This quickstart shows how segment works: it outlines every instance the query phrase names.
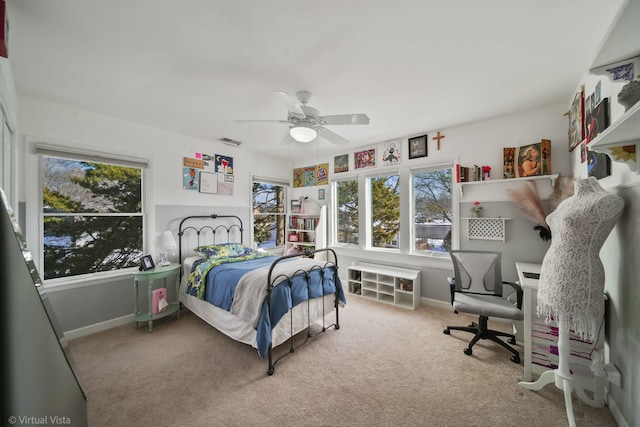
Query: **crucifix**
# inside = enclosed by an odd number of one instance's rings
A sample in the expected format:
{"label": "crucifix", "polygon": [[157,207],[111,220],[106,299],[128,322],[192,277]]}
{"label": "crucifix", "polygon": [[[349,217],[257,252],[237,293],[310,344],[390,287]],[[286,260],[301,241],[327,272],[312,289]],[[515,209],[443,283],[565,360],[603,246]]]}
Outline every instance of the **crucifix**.
{"label": "crucifix", "polygon": [[436,136],[431,139],[437,140],[437,149],[440,150],[440,140],[446,136],[440,134],[440,131],[438,131]]}

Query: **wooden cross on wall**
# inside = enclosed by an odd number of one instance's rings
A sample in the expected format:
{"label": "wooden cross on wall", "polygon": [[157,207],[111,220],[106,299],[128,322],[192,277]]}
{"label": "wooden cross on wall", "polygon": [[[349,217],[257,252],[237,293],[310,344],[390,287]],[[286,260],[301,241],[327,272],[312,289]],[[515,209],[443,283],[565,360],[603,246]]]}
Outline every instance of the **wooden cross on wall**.
{"label": "wooden cross on wall", "polygon": [[446,136],[440,134],[440,131],[438,131],[436,136],[431,139],[436,140],[437,140],[437,149],[440,150],[440,140]]}

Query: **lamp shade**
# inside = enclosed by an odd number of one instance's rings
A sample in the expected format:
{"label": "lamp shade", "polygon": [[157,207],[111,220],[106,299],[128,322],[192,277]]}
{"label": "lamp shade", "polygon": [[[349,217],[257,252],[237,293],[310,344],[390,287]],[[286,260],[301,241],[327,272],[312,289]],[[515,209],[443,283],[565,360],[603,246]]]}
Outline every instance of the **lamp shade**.
{"label": "lamp shade", "polygon": [[176,248],[177,244],[171,231],[166,231],[162,232],[158,232],[156,235],[155,243],[158,248]]}
{"label": "lamp shade", "polygon": [[302,126],[295,126],[290,129],[290,136],[295,140],[299,142],[306,143],[311,141],[316,138],[317,134],[316,130],[310,127]]}

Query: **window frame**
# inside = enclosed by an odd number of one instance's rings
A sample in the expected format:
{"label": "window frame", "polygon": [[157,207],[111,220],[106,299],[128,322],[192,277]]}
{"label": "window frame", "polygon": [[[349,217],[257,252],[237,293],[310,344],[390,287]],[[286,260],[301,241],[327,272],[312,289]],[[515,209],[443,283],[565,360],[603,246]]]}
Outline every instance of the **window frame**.
{"label": "window frame", "polygon": [[[403,235],[402,237],[403,229],[402,225],[403,213],[403,205],[402,201],[403,191],[403,182],[401,172],[397,169],[380,169],[374,172],[366,174],[364,179],[365,187],[365,215],[366,239],[365,246],[367,250],[382,251],[386,251],[394,253],[402,251]],[[373,196],[371,192],[372,188],[372,180],[383,177],[387,178],[391,176],[397,176],[399,188],[398,189],[398,196],[400,200],[400,210],[398,214],[399,229],[397,234],[398,242],[396,247],[381,247],[373,246]]]}
{"label": "window frame", "polygon": [[[112,217],[125,216],[140,217],[142,224],[142,253],[148,253],[149,249],[147,244],[148,224],[148,215],[146,211],[146,185],[149,163],[147,159],[110,153],[106,153],[72,147],[61,146],[45,143],[36,143],[35,147],[38,163],[38,251],[39,258],[38,263],[38,270],[44,272],[45,255],[44,250],[44,218],[50,216],[108,216]],[[84,212],[50,215],[44,215],[44,182],[43,157],[50,157],[69,160],[106,164],[141,169],[141,181],[140,212],[122,213],[88,213]],[[116,270],[103,271],[46,279],[42,273],[41,278],[44,285],[59,286],[89,281],[93,281],[129,273],[137,267],[127,267]]]}
{"label": "window frame", "polygon": [[358,210],[360,210],[361,206],[362,195],[360,191],[361,186],[357,175],[350,175],[345,177],[341,177],[337,179],[333,179],[331,183],[331,224],[330,228],[331,232],[330,241],[333,246],[348,248],[360,248],[362,241],[362,218],[358,214],[358,243],[347,243],[338,241],[338,234],[339,222],[337,208],[338,210],[338,182],[355,181],[358,187]]}
{"label": "window frame", "polygon": [[[458,209],[459,197],[454,178],[454,166],[457,159],[447,159],[421,164],[401,165],[396,168],[378,168],[374,170],[362,171],[331,179],[330,239],[331,245],[338,248],[362,250],[366,251],[434,258],[448,258],[448,253],[433,251],[414,251],[415,228],[413,224],[415,220],[413,181],[413,174],[428,171],[444,169],[450,170],[452,179],[451,186],[451,213],[452,217],[451,232],[451,245],[453,250],[459,246],[459,214]],[[376,177],[399,175],[400,217],[399,243],[398,248],[378,248],[372,246],[371,233],[371,208],[370,179]],[[339,243],[337,239],[337,196],[336,183],[344,180],[355,180],[358,184],[359,210],[359,241],[358,245]],[[404,222],[412,226],[407,227]]]}
{"label": "window frame", "polygon": [[[250,235],[251,239],[251,246],[258,249],[258,244],[255,240],[255,215],[260,216],[279,215],[284,216],[282,236],[283,245],[265,248],[266,251],[275,251],[284,249],[286,242],[286,235],[287,221],[290,215],[290,201],[291,187],[290,183],[281,179],[258,176],[252,176],[251,181],[250,203],[251,207],[251,231]],[[285,206],[282,213],[255,213],[254,199],[253,194],[253,184],[257,182],[263,184],[282,186],[284,189],[284,194],[283,198]]]}
{"label": "window frame", "polygon": [[440,162],[411,168],[409,171],[409,189],[410,193],[409,208],[411,222],[410,233],[410,242],[409,253],[421,256],[436,256],[449,255],[445,252],[429,250],[417,250],[415,247],[416,231],[415,222],[416,212],[415,208],[414,177],[417,174],[442,170],[449,169],[451,178],[451,249],[456,245],[459,221],[457,217],[457,210],[458,202],[454,186],[454,176],[455,178],[454,164],[450,162]]}

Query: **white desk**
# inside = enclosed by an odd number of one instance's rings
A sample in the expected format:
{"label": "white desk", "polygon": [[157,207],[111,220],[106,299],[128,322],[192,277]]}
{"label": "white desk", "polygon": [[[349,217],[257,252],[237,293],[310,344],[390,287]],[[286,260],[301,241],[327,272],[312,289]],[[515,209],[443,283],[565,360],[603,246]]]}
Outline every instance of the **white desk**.
{"label": "white desk", "polygon": [[532,378],[532,324],[535,307],[533,304],[533,293],[538,291],[538,278],[530,277],[530,274],[539,275],[540,273],[541,265],[532,263],[516,262],[516,267],[520,284],[523,289],[524,297],[523,303],[524,313],[524,345],[525,349],[524,356],[524,381],[530,382]]}

